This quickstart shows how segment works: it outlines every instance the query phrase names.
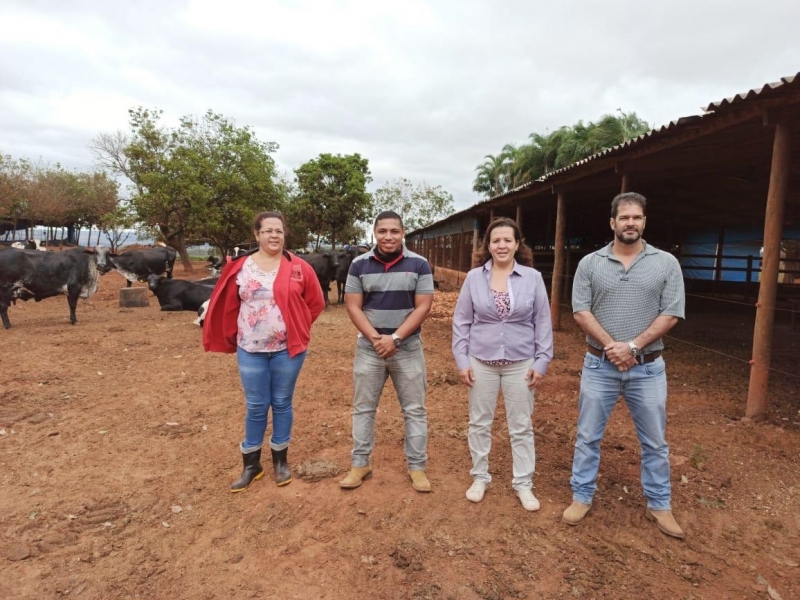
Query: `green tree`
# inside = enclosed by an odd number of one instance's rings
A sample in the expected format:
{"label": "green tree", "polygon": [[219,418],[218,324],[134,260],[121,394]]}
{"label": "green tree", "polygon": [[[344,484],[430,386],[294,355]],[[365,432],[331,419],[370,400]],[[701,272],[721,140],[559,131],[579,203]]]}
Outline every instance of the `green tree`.
{"label": "green tree", "polygon": [[8,221],[12,228],[12,239],[16,239],[16,232],[20,222],[27,218],[29,200],[31,164],[24,160],[15,160],[9,155],[0,155],[0,218]]}
{"label": "green tree", "polygon": [[358,154],[344,155],[321,154],[316,158],[305,163],[295,171],[297,179],[298,195],[294,209],[308,226],[310,231],[317,236],[318,244],[320,238],[327,238],[335,250],[337,241],[343,241],[352,224],[369,219],[372,211],[372,199],[365,186],[372,181],[367,160]]}
{"label": "green tree", "polygon": [[377,213],[384,210],[393,210],[402,217],[406,231],[414,231],[444,218],[448,216],[454,212],[453,197],[439,186],[430,186],[424,182],[415,186],[412,182],[405,178],[400,178],[391,183],[387,183],[373,194],[374,211]]}
{"label": "green tree", "polygon": [[136,217],[129,202],[122,202],[112,211],[108,212],[102,216],[98,226],[100,231],[105,234],[108,239],[112,252],[116,252],[119,247],[127,240],[136,224]]}
{"label": "green tree", "polygon": [[210,241],[223,255],[252,235],[252,218],[254,213],[264,210],[281,208],[281,194],[274,181],[275,167],[271,154],[279,148],[275,142],[260,142],[249,127],[237,127],[232,121],[210,110],[199,120],[193,117],[182,117],[177,127],[168,130],[160,124],[162,111],[139,108],[129,110],[131,133],[100,134],[89,147],[101,164],[128,178],[132,183],[131,203],[138,221],[146,228],[157,230],[166,242],[180,253],[185,268],[190,271],[191,265],[186,246],[188,241]]}
{"label": "green tree", "polygon": [[488,197],[498,196],[505,191],[504,174],[504,166],[505,158],[501,155],[496,156],[492,155],[486,155],[483,163],[476,168],[477,174],[476,178],[473,184],[473,191],[484,194]]}

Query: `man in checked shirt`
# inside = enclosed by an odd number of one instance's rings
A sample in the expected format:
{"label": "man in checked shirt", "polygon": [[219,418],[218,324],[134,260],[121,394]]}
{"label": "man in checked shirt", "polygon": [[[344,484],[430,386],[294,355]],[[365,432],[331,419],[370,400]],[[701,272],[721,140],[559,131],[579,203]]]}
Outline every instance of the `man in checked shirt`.
{"label": "man in checked shirt", "polygon": [[669,452],[665,437],[667,388],[662,338],[685,314],[685,296],[681,268],[675,257],[646,243],[642,236],[646,222],[646,199],[638,193],[623,193],[612,200],[610,225],[615,237],[609,245],[584,257],[578,265],[573,288],[574,319],[587,335],[587,348],[581,378],[577,432],[571,480],[574,501],[563,513],[563,521],[574,526],[582,521],[591,507],[600,460],[600,446],[609,416],[621,395],[628,405],[641,446],[641,480],[647,502],[646,516],[665,534],[683,540],[686,534],[672,515]]}

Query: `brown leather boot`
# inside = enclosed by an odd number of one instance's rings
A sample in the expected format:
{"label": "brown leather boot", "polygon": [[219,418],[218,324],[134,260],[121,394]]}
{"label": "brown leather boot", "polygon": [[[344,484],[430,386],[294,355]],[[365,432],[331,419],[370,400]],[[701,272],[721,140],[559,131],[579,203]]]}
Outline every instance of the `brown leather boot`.
{"label": "brown leather boot", "polygon": [[655,510],[647,509],[646,514],[648,519],[656,523],[660,531],[667,535],[681,540],[685,539],[685,533],[674,518],[671,510]]}
{"label": "brown leather boot", "polygon": [[582,503],[574,500],[571,505],[565,510],[562,516],[562,521],[572,526],[579,524],[584,518],[590,509],[592,505]]}
{"label": "brown leather boot", "polygon": [[231,485],[231,493],[240,492],[245,490],[253,482],[264,476],[264,470],[260,463],[261,453],[261,449],[256,451],[242,454],[244,467],[240,478]]}
{"label": "brown leather boot", "polygon": [[352,467],[345,479],[341,480],[339,484],[342,489],[353,489],[361,486],[363,481],[371,476],[372,471],[372,467],[368,465],[365,467]]}
{"label": "brown leather boot", "polygon": [[271,450],[272,455],[272,459],[275,477],[275,481],[278,487],[281,487],[287,485],[292,482],[292,475],[288,465],[287,457],[288,447],[281,450]]}
{"label": "brown leather boot", "polygon": [[431,492],[431,485],[423,470],[409,470],[408,473],[412,481],[412,488],[419,492],[426,493]]}

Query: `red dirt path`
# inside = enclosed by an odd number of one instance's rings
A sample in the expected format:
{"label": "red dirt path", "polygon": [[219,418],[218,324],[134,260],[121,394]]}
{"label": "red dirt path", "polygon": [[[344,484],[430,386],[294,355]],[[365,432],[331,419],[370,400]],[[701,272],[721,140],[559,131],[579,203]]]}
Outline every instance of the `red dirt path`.
{"label": "red dirt path", "polygon": [[450,348],[450,316],[456,293],[437,291],[433,314],[424,328],[429,388],[429,475],[435,492],[418,495],[409,486],[402,450],[402,419],[391,385],[387,385],[379,415],[373,477],[358,490],[343,492],[335,482],[349,464],[351,371],[355,332],[341,306],[331,306],[318,321],[295,399],[295,424],[289,458],[297,476],[291,485],[277,489],[268,475],[243,494],[229,494],[228,485],[239,475],[243,401],[233,356],[203,353],[192,313],[161,313],[153,296],[149,308],[119,309],[120,276],[108,274],[95,297],[78,305],[78,325],[70,326],[65,298],[18,304],[9,311],[14,328],[0,332],[0,598],[409,598],[498,600],[508,598],[800,598],[800,435],[797,386],[778,382],[771,388],[776,407],[764,424],[742,424],[747,372],[726,359],[687,347],[669,348],[667,356],[670,380],[669,421],[675,513],[689,534],[685,542],[669,539],[646,520],[639,478],[638,444],[625,406],[616,409],[604,441],[599,494],[587,521],[573,529],[562,524],[559,516],[571,498],[569,482],[583,340],[572,324],[556,335],[556,358],[536,400],[534,418],[538,460],[534,491],[543,504],[540,513],[525,513],[510,488],[510,451],[502,408],[498,410],[491,464],[494,481],[480,505],[463,498],[469,483],[466,390],[458,385]]}

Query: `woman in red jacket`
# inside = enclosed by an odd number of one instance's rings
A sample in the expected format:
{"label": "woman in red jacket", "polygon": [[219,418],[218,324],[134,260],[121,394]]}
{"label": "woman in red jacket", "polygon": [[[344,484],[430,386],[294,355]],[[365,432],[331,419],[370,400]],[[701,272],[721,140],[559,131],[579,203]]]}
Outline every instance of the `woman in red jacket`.
{"label": "woman in red jacket", "polygon": [[253,231],[260,248],[226,264],[209,302],[203,330],[203,343],[206,351],[236,353],[246,404],[244,440],[240,444],[244,467],[240,478],[231,485],[231,492],[242,491],[265,474],[260,462],[270,407],[272,412],[273,429],[270,445],[277,486],[288,485],[293,479],[286,460],[293,418],[292,397],[299,373],[305,359],[311,326],[323,310],[325,305],[319,282],[310,265],[284,249],[287,228],[283,215],[273,212],[263,212],[256,216]]}

